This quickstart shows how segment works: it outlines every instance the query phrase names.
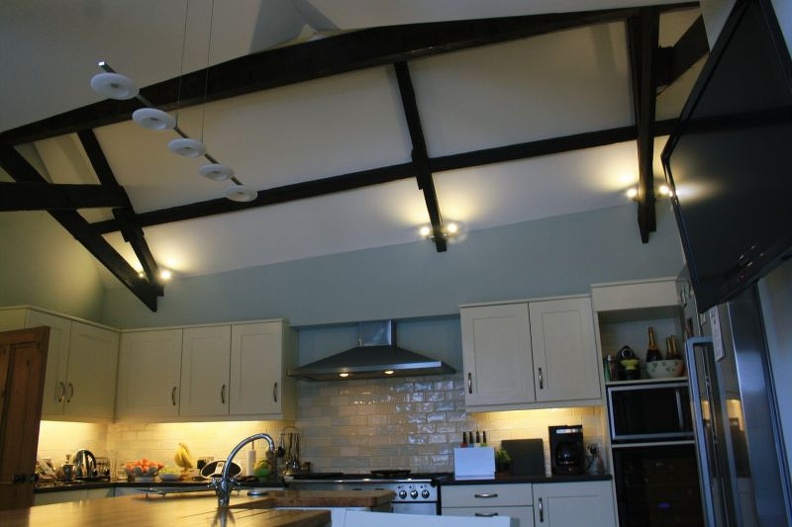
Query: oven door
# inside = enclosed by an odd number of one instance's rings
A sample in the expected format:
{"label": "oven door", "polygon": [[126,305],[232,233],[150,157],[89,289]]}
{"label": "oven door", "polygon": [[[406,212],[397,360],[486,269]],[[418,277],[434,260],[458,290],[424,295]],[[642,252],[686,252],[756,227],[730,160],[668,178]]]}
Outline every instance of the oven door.
{"label": "oven door", "polygon": [[436,515],[438,514],[437,509],[437,502],[392,502],[392,512],[396,513],[407,514]]}

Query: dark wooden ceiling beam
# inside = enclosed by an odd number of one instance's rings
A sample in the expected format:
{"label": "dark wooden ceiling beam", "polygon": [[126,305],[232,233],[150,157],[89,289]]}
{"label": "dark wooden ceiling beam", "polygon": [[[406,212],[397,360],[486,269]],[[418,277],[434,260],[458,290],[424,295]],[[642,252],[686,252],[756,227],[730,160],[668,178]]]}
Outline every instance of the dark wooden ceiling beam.
{"label": "dark wooden ceiling beam", "polygon": [[[167,111],[269,89],[366,68],[391,64],[462,49],[535,36],[560,30],[624,20],[639,13],[636,8],[609,10],[419,24],[374,28],[351,32],[332,37],[260,52],[226,62],[201,70],[143,88],[141,94],[159,108]],[[129,120],[132,112],[141,106],[135,99],[126,101],[106,100],[1,133],[0,139],[12,146]],[[674,10],[695,7],[696,3],[687,2],[662,6],[658,10]],[[123,74],[123,64],[113,64],[119,71]]]}
{"label": "dark wooden ceiling beam", "polygon": [[[183,221],[316,197],[373,186],[415,177],[415,170],[411,162],[340,175],[259,191],[256,199],[246,203],[235,202],[222,198],[136,214],[140,227],[146,227],[179,221]],[[432,158],[428,158],[431,172],[452,170],[516,160],[587,148],[592,148],[636,139],[636,127],[630,126],[619,128],[579,134]],[[97,231],[105,234],[117,231],[121,228],[117,221],[109,220],[92,224]],[[659,135],[669,135],[677,120],[659,121],[654,131]]]}
{"label": "dark wooden ceiling beam", "polygon": [[[144,231],[137,222],[135,213],[128,198],[127,203],[123,206],[113,208],[112,212],[121,229],[122,237],[132,248],[142,267],[148,281],[157,289],[160,296],[164,295],[164,287],[160,277],[159,267],[145,239]],[[125,191],[118,183],[106,157],[93,130],[81,130],[78,134],[79,139],[94,170],[101,184],[105,188],[120,190],[126,195]]]}
{"label": "dark wooden ceiling beam", "polygon": [[663,47],[658,50],[657,63],[657,77],[656,81],[658,93],[675,82],[697,62],[706,56],[710,51],[703,19],[700,15],[672,47]]}
{"label": "dark wooden ceiling beam", "polygon": [[128,198],[125,191],[121,188],[115,189],[104,187],[100,185],[82,184],[52,184],[45,182],[0,182],[0,211],[64,210],[74,210],[86,208],[103,208],[124,206],[129,204]]}
{"label": "dark wooden ceiling beam", "polygon": [[432,237],[438,252],[443,252],[447,250],[447,240],[437,195],[430,167],[428,153],[415,94],[408,66],[405,62],[396,62],[394,66],[405,116],[412,144],[411,156],[419,189],[423,191],[424,197],[432,228]]}
{"label": "dark wooden ceiling beam", "polygon": [[627,25],[628,48],[630,63],[634,112],[636,123],[639,178],[637,201],[638,205],[638,224],[642,243],[648,243],[650,233],[656,231],[656,220],[653,163],[656,86],[656,62],[659,34],[659,12],[654,8],[642,8],[640,15],[628,18]]}
{"label": "dark wooden ceiling beam", "polygon": [[[52,210],[48,213],[54,218],[97,259],[152,311],[157,311],[158,288],[140,277],[135,269],[130,266],[124,259],[77,211]],[[0,142],[0,166],[18,182],[48,184],[45,180],[36,170],[13,146]]]}

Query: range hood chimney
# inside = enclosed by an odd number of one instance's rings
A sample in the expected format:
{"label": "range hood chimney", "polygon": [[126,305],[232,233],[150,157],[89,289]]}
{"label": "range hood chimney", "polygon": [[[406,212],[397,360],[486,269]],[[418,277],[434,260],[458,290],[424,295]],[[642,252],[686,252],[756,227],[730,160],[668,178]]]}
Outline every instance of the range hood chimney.
{"label": "range hood chimney", "polygon": [[441,361],[396,346],[396,331],[395,322],[390,321],[364,322],[358,325],[358,346],[306,365],[288,370],[287,374],[292,377],[317,381],[386,378],[454,373],[455,369]]}

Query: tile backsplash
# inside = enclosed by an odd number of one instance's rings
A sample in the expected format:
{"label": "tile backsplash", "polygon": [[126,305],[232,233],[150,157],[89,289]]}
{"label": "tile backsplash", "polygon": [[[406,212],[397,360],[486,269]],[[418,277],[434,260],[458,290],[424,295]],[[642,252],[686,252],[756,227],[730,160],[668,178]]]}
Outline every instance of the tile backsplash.
{"label": "tile backsplash", "polygon": [[[593,407],[494,412],[468,414],[465,410],[462,374],[443,376],[335,382],[301,382],[298,386],[298,418],[296,422],[278,421],[207,422],[195,423],[127,423],[101,424],[43,421],[39,441],[39,458],[50,458],[58,465],[78,448],[87,448],[99,456],[106,456],[117,465],[126,461],[147,457],[170,465],[179,442],[187,443],[195,457],[207,455],[222,460],[241,439],[257,432],[268,432],[276,439],[285,426],[294,425],[302,431],[302,461],[310,461],[314,471],[365,472],[372,469],[407,468],[416,472],[453,471],[453,448],[460,443],[462,432],[468,430],[487,430],[489,444],[497,448],[503,439],[542,438],[545,443],[546,470],[549,474],[549,449],[546,427],[561,424],[582,424],[586,442],[603,443],[602,408]],[[262,453],[265,445],[255,444]]]}

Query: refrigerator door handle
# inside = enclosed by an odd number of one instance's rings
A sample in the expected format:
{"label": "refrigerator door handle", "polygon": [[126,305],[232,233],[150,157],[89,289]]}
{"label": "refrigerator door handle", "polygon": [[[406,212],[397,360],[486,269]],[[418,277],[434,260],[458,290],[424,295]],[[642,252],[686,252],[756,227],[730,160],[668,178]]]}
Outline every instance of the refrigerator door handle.
{"label": "refrigerator door handle", "polygon": [[[699,377],[707,372],[699,372],[697,367],[696,346],[712,346],[712,339],[708,337],[692,337],[685,342],[685,352],[689,381],[691,388],[690,392],[693,412],[693,424],[698,462],[702,504],[704,509],[707,526],[715,527],[715,516],[712,490],[710,484],[710,478],[709,463],[706,443],[707,435],[704,424],[702,409],[702,398],[699,389]],[[709,392],[709,381],[706,385]]]}

